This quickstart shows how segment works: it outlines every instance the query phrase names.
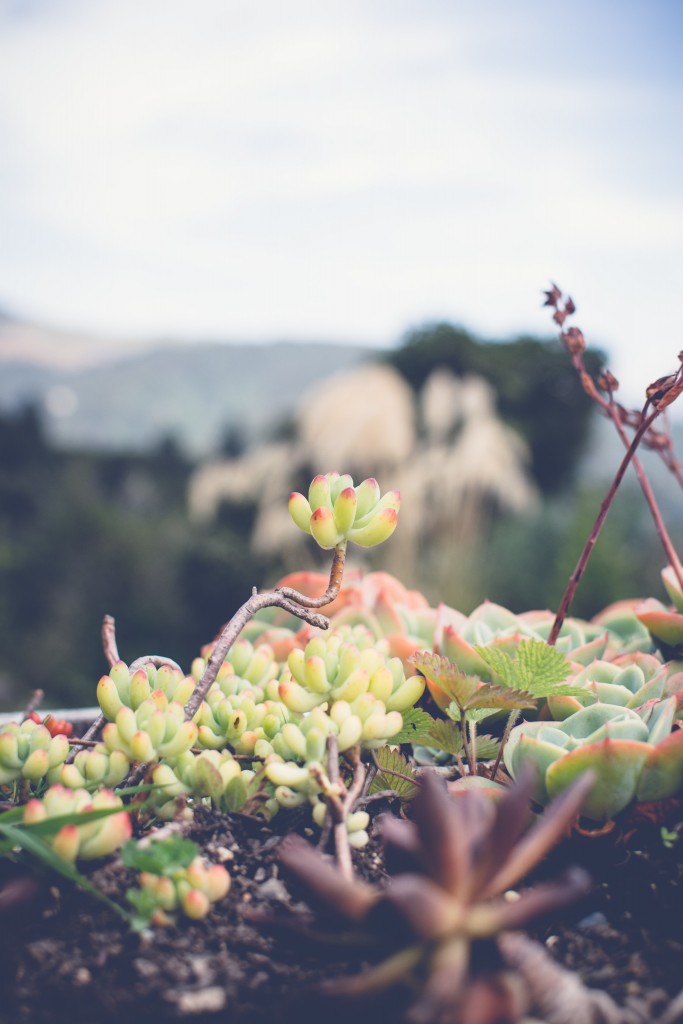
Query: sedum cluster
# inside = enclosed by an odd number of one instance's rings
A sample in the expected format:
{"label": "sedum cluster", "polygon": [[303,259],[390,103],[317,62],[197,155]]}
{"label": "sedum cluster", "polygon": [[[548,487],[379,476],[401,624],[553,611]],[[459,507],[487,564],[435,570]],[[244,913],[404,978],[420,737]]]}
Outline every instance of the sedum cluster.
{"label": "sedum cluster", "polygon": [[109,789],[101,789],[93,795],[84,789],[72,790],[55,783],[48,788],[41,799],[35,798],[28,801],[23,810],[23,825],[35,825],[65,816],[86,815],[90,812],[109,812],[103,817],[95,816],[81,824],[71,822],[63,825],[52,835],[47,835],[47,840],[57,854],[67,861],[99,859],[118,850],[131,835],[132,827],[129,815],[124,809],[121,799]]}

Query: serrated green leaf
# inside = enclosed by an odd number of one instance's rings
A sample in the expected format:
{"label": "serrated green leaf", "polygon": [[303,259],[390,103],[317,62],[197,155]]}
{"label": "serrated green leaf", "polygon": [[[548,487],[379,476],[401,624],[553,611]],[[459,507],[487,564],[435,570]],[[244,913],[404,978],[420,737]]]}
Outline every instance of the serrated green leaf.
{"label": "serrated green leaf", "polygon": [[394,750],[388,745],[380,748],[374,752],[374,760],[378,770],[370,788],[370,794],[391,788],[404,802],[412,799],[416,792],[417,776],[416,772],[399,750]]}
{"label": "serrated green leaf", "polygon": [[486,734],[482,735],[478,735],[476,739],[476,752],[477,760],[492,760],[497,756],[500,745],[500,740],[493,736]]}
{"label": "serrated green leaf", "polygon": [[432,726],[436,720],[426,712],[419,708],[410,708],[402,712],[403,726],[399,733],[392,737],[392,744],[405,744],[428,745],[428,737]]}
{"label": "serrated green leaf", "polygon": [[504,710],[510,711],[527,708],[534,708],[537,704],[530,693],[493,684],[482,684],[463,707],[467,718],[471,711],[481,709]]}
{"label": "serrated green leaf", "polygon": [[523,690],[538,699],[550,696],[578,696],[585,695],[585,689],[568,685],[564,681],[571,671],[571,666],[562,653],[542,640],[526,639],[519,643],[513,655],[499,648],[490,646],[475,646],[476,652],[491,668],[502,686],[517,690]]}
{"label": "serrated green leaf", "polygon": [[191,840],[178,836],[169,836],[163,839],[152,839],[149,844],[141,845],[137,840],[129,840],[123,847],[121,853],[123,862],[125,866],[157,875],[172,875],[177,871],[187,868],[198,854],[198,845]]}
{"label": "serrated green leaf", "polygon": [[449,754],[455,757],[462,756],[464,749],[462,741],[462,736],[460,727],[454,721],[435,720],[433,725],[425,742],[426,745]]}
{"label": "serrated green leaf", "polygon": [[481,684],[480,679],[476,676],[470,676],[463,673],[451,662],[446,658],[428,651],[423,651],[415,654],[409,659],[409,663],[415,667],[418,671],[442,690],[454,701],[461,706],[465,705],[469,699]]}
{"label": "serrated green leaf", "polygon": [[[463,745],[460,727],[454,722],[442,720],[437,720],[430,732],[429,739],[424,745],[449,754],[455,757],[463,757],[465,753]],[[490,760],[496,757],[501,742],[495,737],[485,734],[476,737],[476,754],[478,760]]]}

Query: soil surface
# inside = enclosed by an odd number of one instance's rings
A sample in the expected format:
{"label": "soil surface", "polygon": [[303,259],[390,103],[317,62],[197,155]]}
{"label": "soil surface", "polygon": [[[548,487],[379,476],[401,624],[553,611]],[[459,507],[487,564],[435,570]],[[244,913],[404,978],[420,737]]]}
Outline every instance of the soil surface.
{"label": "soil surface", "polygon": [[[189,832],[210,859],[224,863],[232,875],[231,893],[199,923],[180,918],[171,926],[135,934],[109,908],[54,876],[17,874],[16,866],[5,863],[0,876],[0,931],[3,997],[0,1010],[2,1024],[69,1022],[76,1024],[185,1021],[197,1024],[241,1022],[278,1024],[285,1021],[398,1020],[408,1001],[405,992],[383,997],[375,1010],[342,1001],[324,1002],[315,989],[323,979],[358,972],[373,956],[347,943],[328,921],[312,917],[299,888],[284,878],[276,858],[284,820],[269,826],[239,815],[228,816],[201,810]],[[586,985],[607,991],[619,1005],[637,1010],[645,1021],[683,1021],[683,1002],[676,998],[683,988],[683,837],[666,847],[658,825],[645,823],[632,832],[620,830],[599,838],[568,838],[543,865],[539,874],[550,878],[574,863],[587,868],[596,882],[590,896],[533,933],[559,963],[577,972]],[[134,881],[135,873],[115,861],[90,871],[92,879],[109,897],[125,905],[125,891]],[[381,845],[374,834],[368,847],[353,855],[358,874],[378,883],[384,878]],[[671,828],[683,819],[677,807],[667,821]],[[281,919],[307,927],[277,927]]]}

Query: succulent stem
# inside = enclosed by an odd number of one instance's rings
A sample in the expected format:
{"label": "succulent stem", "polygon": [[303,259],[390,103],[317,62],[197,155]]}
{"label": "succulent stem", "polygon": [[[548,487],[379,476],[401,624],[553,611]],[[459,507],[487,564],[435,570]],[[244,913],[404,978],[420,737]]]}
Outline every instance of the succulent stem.
{"label": "succulent stem", "polygon": [[346,551],[346,541],[342,541],[335,549],[330,571],[329,584],[324,594],[316,598],[308,597],[292,588],[278,588],[276,592],[306,608],[320,608],[330,603],[338,596],[341,586],[344,570]]}

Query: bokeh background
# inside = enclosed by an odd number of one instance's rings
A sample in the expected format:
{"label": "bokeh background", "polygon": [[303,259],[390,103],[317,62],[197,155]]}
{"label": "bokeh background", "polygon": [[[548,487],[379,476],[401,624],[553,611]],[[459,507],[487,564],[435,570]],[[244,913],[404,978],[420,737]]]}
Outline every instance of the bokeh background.
{"label": "bokeh background", "polygon": [[[0,0],[0,704],[15,707],[38,685],[54,705],[89,703],[104,666],[98,632],[103,613],[115,615],[122,657],[164,652],[185,665],[256,585],[270,585],[286,571],[324,567],[324,560],[286,518],[286,498],[315,472],[338,468],[403,490],[400,526],[391,541],[355,565],[387,569],[429,596],[468,611],[487,597],[518,610],[556,605],[621,455],[619,441],[585,398],[541,298],[551,279],[573,294],[590,347],[589,367],[607,364],[620,380],[623,404],[641,407],[646,384],[675,368],[682,343],[679,309],[683,271],[682,7],[677,1],[546,3],[539,0],[280,2],[149,0]],[[617,598],[661,593],[661,552],[636,484],[626,479],[573,608],[585,616]],[[681,490],[652,453],[643,454],[675,542],[683,543]],[[679,442],[683,420],[673,406],[669,427]]]}

